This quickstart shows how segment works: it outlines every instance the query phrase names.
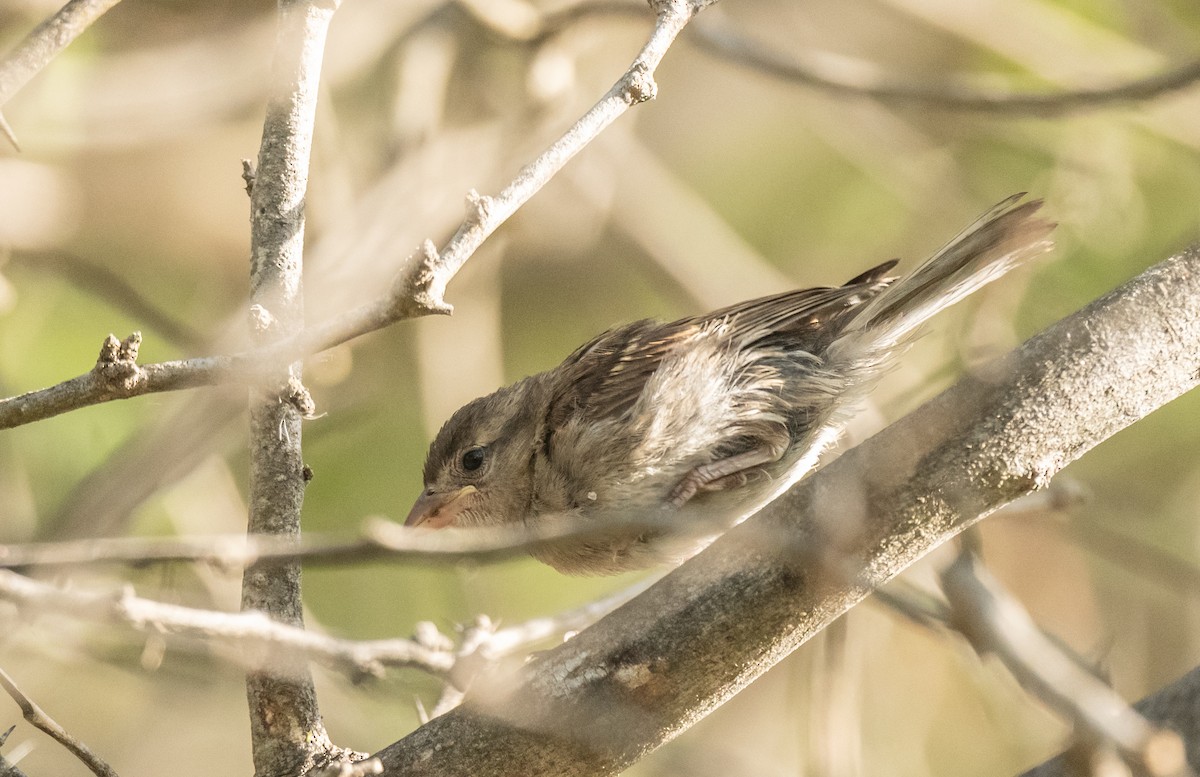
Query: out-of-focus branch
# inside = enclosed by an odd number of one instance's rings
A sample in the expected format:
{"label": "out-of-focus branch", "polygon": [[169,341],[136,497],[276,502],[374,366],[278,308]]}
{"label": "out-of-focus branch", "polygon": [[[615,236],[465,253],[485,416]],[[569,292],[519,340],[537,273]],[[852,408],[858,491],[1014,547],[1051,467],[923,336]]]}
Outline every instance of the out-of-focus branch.
{"label": "out-of-focus branch", "polygon": [[[592,521],[560,521],[549,527],[517,525],[466,529],[450,527],[433,532],[406,528],[388,519],[375,517],[364,520],[360,537],[308,532],[298,542],[269,535],[223,534],[161,538],[149,537],[106,537],[70,541],[0,545],[0,569],[29,569],[107,564],[123,564],[136,567],[170,563],[199,563],[225,570],[242,570],[249,567],[298,560],[308,565],[348,566],[386,561],[405,563],[483,563],[500,562],[565,543],[569,544],[610,535],[614,531],[663,530],[663,518],[632,517],[598,526]],[[1063,509],[1077,492],[1073,486],[1060,487],[1057,480],[1048,488],[1006,505],[1005,511]],[[906,607],[897,606],[905,614],[920,619]]]}
{"label": "out-of-focus branch", "polygon": [[203,335],[143,294],[122,275],[108,268],[75,255],[60,251],[22,251],[15,252],[9,262],[9,266],[17,266],[56,274],[79,289],[143,322],[182,349],[196,351],[209,341]]}
{"label": "out-of-focus branch", "polygon": [[637,517],[598,527],[594,521],[563,521],[552,527],[509,526],[472,529],[448,528],[433,532],[411,529],[379,517],[366,520],[361,538],[308,533],[300,541],[264,534],[166,538],[101,538],[78,541],[0,545],[0,568],[15,569],[105,563],[117,563],[141,566],[154,563],[201,562],[218,568],[238,570],[299,560],[307,563],[348,565],[389,560],[407,562],[490,562],[504,560],[561,543],[608,536],[615,530],[663,529],[663,522]]}
{"label": "out-of-focus branch", "polygon": [[117,777],[117,773],[101,758],[47,714],[17,686],[14,680],[0,667],[0,685],[19,706],[25,719],[31,724],[51,737],[74,755],[99,777]]}
{"label": "out-of-focus branch", "polygon": [[[1200,667],[1196,667],[1166,687],[1136,703],[1134,709],[1155,725],[1167,727],[1181,735],[1187,747],[1188,765],[1193,772],[1200,772]],[[1080,774],[1080,766],[1073,751],[1046,761],[1024,773],[1021,777],[1069,777]]]}
{"label": "out-of-focus branch", "polygon": [[1129,532],[1120,531],[1092,522],[1071,526],[1067,534],[1083,548],[1112,564],[1137,576],[1139,580],[1149,581],[1173,590],[1184,596],[1193,597],[1200,593],[1200,568],[1182,558],[1177,554],[1157,547],[1145,537],[1136,536]]}
{"label": "out-of-focus branch", "polygon": [[31,31],[16,47],[0,60],[0,108],[60,52],[109,9],[117,4],[118,0],[70,0],[58,12]]}
{"label": "out-of-focus branch", "polygon": [[979,653],[996,655],[1027,691],[1073,724],[1087,741],[1109,744],[1138,773],[1158,777],[1188,774],[1184,746],[1176,733],[1154,727],[1102,680],[1090,673],[1040,630],[1023,608],[966,552],[941,573],[942,587],[951,606],[951,623]]}
{"label": "out-of-focus branch", "polygon": [[583,0],[558,8],[543,10],[524,0],[509,0],[505,3],[492,0],[455,0],[456,4],[468,12],[474,20],[491,32],[509,40],[527,43],[538,43],[585,19],[601,17],[644,18],[646,4],[631,0]]}
{"label": "out-of-focus branch", "polygon": [[[455,651],[455,663],[447,678],[448,682],[430,717],[444,714],[459,704],[477,679],[500,670],[499,661],[514,656],[524,658],[534,646],[552,637],[565,635],[587,627],[647,589],[653,579],[634,584],[610,596],[555,615],[536,618],[509,627],[499,628],[486,616],[479,616],[472,625],[464,629],[459,645]],[[428,644],[436,644],[434,640],[427,638]],[[434,627],[430,623],[425,631]]]}
{"label": "out-of-focus branch", "polygon": [[[54,15],[36,27],[6,56],[0,60],[0,108],[52,59],[119,0],[71,0]],[[0,117],[0,131],[17,147],[16,138],[7,124]]]}
{"label": "out-of-focus branch", "polygon": [[[379,753],[387,775],[614,775],[704,716],[902,569],[1002,504],[1048,484],[1055,473],[1096,445],[1200,382],[1200,249],[1193,249],[1160,265],[1055,326],[829,464],[626,605],[560,647],[539,656],[502,684],[474,688],[467,702]],[[830,574],[822,557],[835,559],[840,567]],[[857,571],[846,584],[845,566]]]}
{"label": "out-of-focus branch", "polygon": [[898,104],[910,104],[946,110],[1052,116],[1151,99],[1187,88],[1200,80],[1200,60],[1188,62],[1175,68],[1140,79],[1105,86],[1038,93],[1002,91],[952,82],[925,83],[897,76],[894,72],[871,62],[826,52],[807,52],[801,56],[779,50],[738,30],[725,17],[713,16],[696,25],[692,37],[706,51],[727,60],[785,80],[840,94],[865,97]]}

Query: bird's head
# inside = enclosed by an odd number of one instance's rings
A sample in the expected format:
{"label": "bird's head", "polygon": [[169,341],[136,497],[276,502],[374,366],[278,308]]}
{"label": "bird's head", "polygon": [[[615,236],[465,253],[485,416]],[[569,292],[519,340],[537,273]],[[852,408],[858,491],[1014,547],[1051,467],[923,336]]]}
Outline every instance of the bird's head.
{"label": "bird's head", "polygon": [[545,410],[536,378],[529,378],[471,402],[456,411],[443,426],[430,446],[424,468],[424,488],[405,521],[406,526],[427,528],[490,526],[521,522],[528,515],[533,493],[533,460]]}

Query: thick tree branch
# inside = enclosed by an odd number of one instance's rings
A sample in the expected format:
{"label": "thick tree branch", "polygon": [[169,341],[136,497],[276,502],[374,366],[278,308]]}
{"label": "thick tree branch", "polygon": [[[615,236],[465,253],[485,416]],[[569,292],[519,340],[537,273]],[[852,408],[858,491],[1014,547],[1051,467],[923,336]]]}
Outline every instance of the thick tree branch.
{"label": "thick tree branch", "polygon": [[979,375],[967,379],[821,470],[628,604],[562,646],[539,657],[506,682],[475,690],[468,702],[379,753],[389,775],[611,774],[618,772],[706,715],[870,592],[929,551],[1006,502],[1045,485],[1056,472],[1094,446],[1197,384],[1200,366],[1200,250],[1193,249],[1158,266],[1038,336]]}

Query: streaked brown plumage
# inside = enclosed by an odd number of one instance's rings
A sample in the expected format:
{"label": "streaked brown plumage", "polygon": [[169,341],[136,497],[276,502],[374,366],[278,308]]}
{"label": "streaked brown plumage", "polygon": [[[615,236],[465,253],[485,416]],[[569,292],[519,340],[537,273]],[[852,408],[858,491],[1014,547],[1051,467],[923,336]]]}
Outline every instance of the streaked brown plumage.
{"label": "streaked brown plumage", "polygon": [[577,349],[560,365],[466,404],[447,421],[431,445],[424,472],[425,489],[405,523],[411,526],[548,525],[561,518],[594,521],[640,518],[655,526],[562,543],[534,554],[564,573],[609,574],[688,556],[715,534],[755,511],[810,470],[822,449],[834,438],[843,417],[928,318],[1028,259],[1049,250],[1053,224],[1036,216],[1041,201],[1023,203],[1017,194],[996,206],[915,271],[900,279],[885,277],[897,262],[882,263],[839,287],[798,290],[744,302],[708,314],[667,323],[644,320],[611,329]]}

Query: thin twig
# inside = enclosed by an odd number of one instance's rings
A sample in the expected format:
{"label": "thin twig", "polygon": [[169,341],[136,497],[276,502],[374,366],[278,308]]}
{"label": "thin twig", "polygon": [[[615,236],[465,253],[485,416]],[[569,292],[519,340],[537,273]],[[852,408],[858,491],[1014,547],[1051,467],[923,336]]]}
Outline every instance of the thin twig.
{"label": "thin twig", "polygon": [[43,710],[18,687],[13,679],[4,669],[0,668],[0,684],[12,699],[20,706],[24,718],[31,724],[51,737],[74,755],[99,777],[117,777],[117,773],[101,758],[90,750],[86,745],[68,732]]}
{"label": "thin twig", "polygon": [[10,52],[0,62],[0,108],[60,52],[108,10],[120,0],[70,0],[54,15],[36,27]]}
{"label": "thin twig", "polygon": [[142,633],[213,642],[229,648],[220,655],[245,669],[267,672],[282,677],[296,664],[295,658],[309,659],[355,678],[378,677],[388,668],[413,668],[443,677],[454,667],[454,653],[420,640],[392,639],[358,641],[336,638],[275,621],[260,612],[227,613],[168,604],[136,596],[130,588],[109,592],[55,586],[7,571],[0,571],[0,599],[12,602],[31,613],[59,613],[86,622],[121,626]]}
{"label": "thin twig", "polygon": [[229,613],[168,604],[137,596],[128,586],[120,591],[100,591],[71,586],[56,586],[7,571],[0,571],[0,600],[12,602],[31,615],[56,614],[86,622],[123,627],[141,633],[199,641],[225,648],[216,654],[244,669],[272,672],[286,671],[296,656],[308,659],[358,680],[379,677],[388,669],[403,668],[420,670],[464,689],[480,671],[506,657],[522,655],[535,645],[552,637],[584,628],[644,591],[653,581],[642,581],[606,598],[548,616],[497,629],[483,618],[458,645],[428,623],[418,624],[414,639],[345,640],[277,622],[258,612]]}
{"label": "thin twig", "polygon": [[[525,656],[533,646],[556,636],[568,636],[581,629],[585,628],[634,598],[652,585],[655,579],[651,578],[634,584],[608,597],[550,616],[538,617],[510,627],[499,629],[489,617],[479,615],[470,626],[463,629],[459,645],[455,651],[455,663],[452,670],[446,675],[446,684],[431,713],[425,714],[425,720],[444,714],[460,704],[476,679],[494,672],[505,657]],[[436,639],[426,635],[427,644],[437,644]]]}
{"label": "thin twig", "polygon": [[656,582],[654,577],[634,584],[610,596],[552,616],[535,618],[520,624],[496,630],[487,641],[487,649],[493,654],[499,656],[517,655],[526,652],[531,646],[553,636],[583,629],[634,598]]}
{"label": "thin twig", "polygon": [[855,58],[823,52],[809,52],[801,56],[778,50],[739,31],[723,16],[710,16],[696,26],[692,34],[703,50],[727,60],[788,81],[799,83],[840,94],[866,97],[888,102],[913,104],[937,109],[1025,115],[1053,116],[1152,99],[1184,89],[1200,81],[1200,60],[1194,60],[1172,69],[1143,78],[1100,87],[1061,90],[1042,93],[991,90],[959,83],[923,83],[903,78],[876,64]]}
{"label": "thin twig", "polygon": [[[100,363],[89,372],[47,388],[0,400],[0,429],[10,428],[52,417],[75,409],[146,394],[212,385],[239,376],[237,357],[202,357],[193,359],[142,365],[138,365],[135,360],[125,359],[119,371],[101,369]],[[259,377],[260,372],[256,370],[249,378]]]}
{"label": "thin twig", "polygon": [[1077,726],[1089,738],[1112,744],[1123,758],[1140,773],[1161,777],[1189,774],[1182,740],[1175,732],[1153,726],[1109,686],[1083,668],[1040,630],[1021,605],[968,553],[964,553],[941,573],[942,586],[951,607],[951,622],[981,654],[995,654],[1025,689]]}
{"label": "thin twig", "polygon": [[898,580],[885,587],[876,589],[871,600],[883,605],[914,624],[933,630],[946,627],[949,622],[950,614],[948,606],[942,601],[903,580]]}

